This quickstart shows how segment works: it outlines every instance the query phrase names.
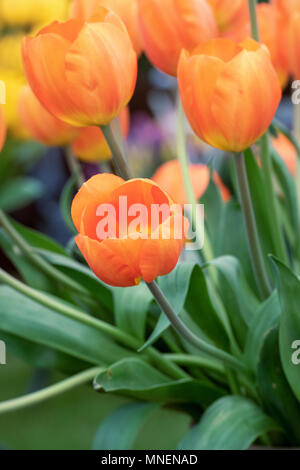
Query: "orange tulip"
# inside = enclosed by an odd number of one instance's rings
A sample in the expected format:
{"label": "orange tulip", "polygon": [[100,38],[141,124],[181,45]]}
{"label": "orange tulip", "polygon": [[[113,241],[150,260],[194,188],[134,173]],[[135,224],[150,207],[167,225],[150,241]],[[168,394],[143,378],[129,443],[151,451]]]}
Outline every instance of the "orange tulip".
{"label": "orange tulip", "polygon": [[288,46],[289,58],[290,70],[292,74],[297,80],[300,79],[300,53],[299,49],[300,33],[300,8],[291,14],[287,21],[286,25],[287,29]]}
{"label": "orange tulip", "polygon": [[[103,161],[111,158],[111,152],[100,128],[98,127],[88,127],[80,130],[80,133],[73,143],[72,149],[75,156],[79,158],[80,160],[88,162],[94,162]],[[119,121],[122,134],[125,139],[128,136],[129,128],[129,121],[130,119],[128,107],[121,111],[119,117]]]}
{"label": "orange tulip", "polygon": [[[285,30],[285,26],[283,23],[283,17],[279,10],[275,4],[270,4],[262,3],[257,6],[257,14],[260,37],[260,42],[268,47],[273,65],[277,73],[280,82],[283,89],[287,83],[289,75],[288,46],[286,36],[283,32]],[[236,32],[236,36],[239,40],[243,40],[246,37],[251,36],[251,29],[250,20],[248,17]]]}
{"label": "orange tulip", "polygon": [[[154,175],[152,179],[169,194],[175,202],[182,205],[182,206],[188,203],[188,201],[184,185],[180,164],[177,159],[167,162],[160,166]],[[210,172],[208,167],[203,164],[191,164],[189,167],[189,171],[193,189],[196,199],[199,200],[205,193],[209,185],[210,179]],[[220,192],[224,201],[230,199],[230,193],[223,183],[219,175],[215,171],[213,177],[220,190]]]}
{"label": "orange tulip", "polygon": [[56,22],[45,28],[34,38],[26,37],[23,41],[23,62],[28,81],[35,95],[48,110],[59,119],[71,125],[82,127],[109,124],[129,102],[134,91],[137,73],[137,58],[125,26],[116,14],[104,8],[98,13],[96,22],[86,23],[82,21],[73,19],[63,23]]}
{"label": "orange tulip", "polygon": [[271,63],[270,57],[265,47],[261,47],[256,41],[249,39],[239,44],[227,39],[218,38],[201,45],[191,54],[186,51],[182,51],[178,69],[179,89],[184,109],[191,125],[196,134],[208,144],[225,151],[240,152],[246,149],[259,139],[266,131],[271,123],[281,98],[281,88],[275,71]]}
{"label": "orange tulip", "polygon": [[229,37],[234,37],[235,31],[246,19],[249,15],[248,2],[244,0],[206,0],[212,8],[215,15],[220,34]]}
{"label": "orange tulip", "polygon": [[2,150],[6,137],[6,124],[3,110],[1,106],[0,107],[0,151]]}
{"label": "orange tulip", "polygon": [[[136,179],[126,182],[113,174],[101,174],[93,177],[83,185],[75,197],[72,206],[72,217],[79,234],[76,238],[76,243],[92,270],[100,280],[110,285],[124,287],[138,285],[142,279],[148,282],[153,281],[156,277],[167,274],[175,268],[184,244],[188,222],[183,216],[180,206],[176,206],[176,210],[172,212],[171,208],[172,202],[170,198],[160,187],[150,180]],[[167,209],[158,219],[152,215],[152,208],[163,205]],[[146,218],[142,217],[134,227],[137,215],[142,209],[146,210]],[[175,227],[183,229],[180,236]]]}
{"label": "orange tulip", "polygon": [[297,170],[297,153],[295,148],[293,144],[289,140],[289,139],[282,134],[280,134],[276,137],[272,141],[273,146],[278,153],[282,158],[286,164],[290,172],[294,176],[296,176]]}
{"label": "orange tulip", "polygon": [[283,14],[288,15],[292,14],[295,10],[300,8],[300,0],[273,0],[273,2],[280,10]]}
{"label": "orange tulip", "polygon": [[180,53],[183,48],[191,50],[199,44],[212,38],[217,36],[217,28],[213,13],[211,9],[205,0],[162,0],[139,0],[139,17],[141,30],[145,51],[151,62],[159,69],[168,74],[175,76],[177,75],[177,66]]}
{"label": "orange tulip", "polygon": [[29,86],[25,86],[20,94],[19,103],[19,112],[22,123],[32,137],[36,140],[48,146],[62,146],[70,144],[78,134],[78,128],[73,127],[59,120],[47,111],[41,104],[32,91]]}
{"label": "orange tulip", "polygon": [[142,51],[142,40],[138,22],[138,0],[92,0],[88,1],[84,0],[75,0],[73,3],[71,17],[80,19],[87,21],[96,14],[99,7],[105,7],[115,12],[123,21],[127,29],[134,46],[135,50],[138,56]]}

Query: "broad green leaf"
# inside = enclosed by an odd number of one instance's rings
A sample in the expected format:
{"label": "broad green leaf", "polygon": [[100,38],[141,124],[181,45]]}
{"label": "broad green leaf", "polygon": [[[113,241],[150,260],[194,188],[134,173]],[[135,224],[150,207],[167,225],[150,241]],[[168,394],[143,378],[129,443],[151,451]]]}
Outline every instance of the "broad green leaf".
{"label": "broad green leaf", "polygon": [[248,328],[251,322],[259,304],[258,300],[250,288],[247,282],[242,268],[238,259],[231,256],[225,256],[216,259],[210,262],[210,266],[215,266],[218,270],[220,276],[219,287],[223,304],[224,305],[232,326],[241,346],[244,346]]}
{"label": "broad green leaf", "polygon": [[94,386],[97,391],[102,391],[116,393],[141,400],[163,403],[195,403],[203,407],[207,407],[215,400],[224,394],[223,390],[217,387],[206,380],[182,379],[175,381],[158,371],[148,364],[137,358],[128,358],[120,361],[113,365],[106,371],[98,375],[95,379]]}
{"label": "broad green leaf", "polygon": [[93,444],[93,450],[134,450],[134,444],[140,431],[150,416],[156,411],[158,407],[156,404],[148,403],[130,403],[122,406],[110,414],[104,419],[96,433]]}
{"label": "broad green leaf", "polygon": [[62,315],[39,304],[8,287],[4,286],[0,286],[0,320],[1,330],[25,339],[57,350],[92,364],[107,365],[128,356],[135,354],[118,345],[104,334],[96,329]]}
{"label": "broad green leaf", "polygon": [[10,221],[14,227],[30,246],[37,249],[48,250],[59,254],[66,255],[64,248],[58,243],[52,239],[41,233],[35,230],[29,228],[17,222],[10,218]]}
{"label": "broad green leaf", "polygon": [[261,353],[257,372],[259,389],[265,408],[282,426],[289,438],[291,445],[300,445],[300,405],[293,393],[287,381],[281,366],[279,347],[279,339],[278,328],[270,330],[266,336]]}
{"label": "broad green leaf", "polygon": [[213,247],[215,248],[217,244],[217,240],[219,236],[219,232],[216,229],[219,225],[222,215],[224,208],[224,204],[221,197],[220,193],[217,187],[211,179],[211,181],[208,188],[205,193],[201,198],[201,202],[204,206],[205,210],[205,217],[206,223],[208,228],[209,238]]}
{"label": "broad green leaf", "polygon": [[126,288],[113,288],[115,323],[119,328],[133,336],[143,341],[145,338],[145,332],[148,309],[153,299],[152,295],[145,284],[141,283],[139,286]]}
{"label": "broad green leaf", "polygon": [[273,293],[257,310],[250,325],[246,343],[244,356],[246,361],[252,369],[252,370],[256,372],[259,359],[259,357],[263,344],[266,335],[269,330],[278,326],[279,324],[281,310],[277,291],[274,291]]}
{"label": "broad green leaf", "polygon": [[246,450],[254,443],[257,438],[266,433],[278,429],[278,425],[270,418],[252,401],[243,397],[237,396],[228,396],[220,399],[214,403],[210,407],[204,414],[198,425],[191,430],[179,445],[179,450]]}
{"label": "broad green leaf", "polygon": [[77,234],[77,231],[72,220],[71,214],[71,210],[72,200],[76,191],[77,181],[77,175],[73,175],[67,182],[62,192],[60,200],[60,207],[63,218],[67,226],[73,234]]}
{"label": "broad green leaf", "polygon": [[32,178],[26,177],[17,177],[1,185],[0,190],[0,208],[5,211],[10,212],[21,209],[25,207],[30,204],[41,196],[43,192],[43,185],[37,180]]}
{"label": "broad green leaf", "polygon": [[[177,265],[173,272],[166,276],[159,279],[159,284],[163,292],[169,301],[176,314],[180,315],[184,309],[203,333],[220,347],[227,349],[229,345],[227,333],[210,297],[207,282],[204,274],[199,265],[187,263],[182,263]],[[142,349],[144,349],[155,342],[170,325],[170,323],[166,316],[162,314],[152,334],[145,344]]]}
{"label": "broad green leaf", "polygon": [[294,345],[300,340],[300,280],[284,264],[277,259],[273,258],[273,261],[276,267],[277,281],[278,288],[281,307],[280,334],[280,354],[284,372],[291,387],[300,402],[300,365],[297,361],[293,360],[295,353]]}

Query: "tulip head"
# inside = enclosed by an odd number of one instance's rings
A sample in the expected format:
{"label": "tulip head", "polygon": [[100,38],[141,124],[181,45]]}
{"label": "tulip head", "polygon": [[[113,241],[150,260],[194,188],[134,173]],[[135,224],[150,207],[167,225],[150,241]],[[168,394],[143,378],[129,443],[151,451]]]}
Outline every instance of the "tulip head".
{"label": "tulip head", "polygon": [[170,75],[176,76],[178,60],[182,49],[192,50],[199,44],[212,38],[217,36],[217,28],[213,13],[211,9],[205,0],[162,0],[139,0],[139,17],[140,25],[145,51],[150,60],[157,68]]}
{"label": "tulip head", "polygon": [[[73,143],[72,147],[73,153],[79,160],[92,163],[97,162],[104,161],[111,158],[112,154],[101,129],[98,127],[87,127],[80,130],[79,134]],[[129,123],[130,119],[128,107],[123,109],[118,117],[120,128],[123,138],[127,138],[129,131]]]}
{"label": "tulip head", "polygon": [[37,24],[46,24],[55,20],[62,20],[66,19],[69,6],[69,0],[1,0],[0,7],[0,18],[4,24],[11,26],[26,27]]}
{"label": "tulip head", "polygon": [[2,149],[5,141],[6,135],[6,125],[4,113],[2,106],[0,106],[0,152]]}
{"label": "tulip head", "polygon": [[240,152],[246,149],[259,139],[266,131],[271,123],[281,98],[281,88],[267,49],[251,39],[247,39],[242,43],[238,44],[231,40],[219,38],[198,46],[191,54],[186,51],[182,51],[178,69],[179,90],[186,115],[195,133],[203,140],[214,147],[225,151]]}
{"label": "tulip head", "polygon": [[88,2],[85,0],[76,0],[73,2],[71,16],[74,18],[81,19],[88,22],[93,16],[97,15],[97,9],[104,7],[113,11],[122,19],[127,29],[137,54],[140,55],[142,51],[142,40],[138,22],[138,0],[91,0]]}
{"label": "tulip head", "polygon": [[210,5],[213,10],[216,19],[220,34],[229,37],[234,37],[236,27],[239,28],[240,24],[244,22],[249,15],[248,6],[248,2],[244,0],[207,0],[208,4]]}
{"label": "tulip head", "polygon": [[26,37],[23,41],[23,59],[24,67],[28,81],[33,91],[42,104],[54,115],[59,119],[71,125],[81,127],[107,125],[114,119],[129,102],[134,92],[137,74],[137,58],[127,31],[122,21],[116,14],[103,8],[101,17],[99,12],[96,22],[87,23],[82,21],[73,19],[63,23],[56,22],[45,28],[34,38]]}
{"label": "tulip head", "polygon": [[156,277],[167,274],[175,268],[185,241],[185,237],[188,227],[188,222],[183,216],[180,206],[174,206],[170,198],[160,187],[150,180],[137,179],[126,182],[117,176],[109,174],[103,174],[95,176],[85,183],[76,195],[72,205],[72,217],[79,234],[76,238],[76,243],[90,267],[99,279],[108,284],[114,286],[125,287],[137,285],[142,279],[148,282],[153,281]]}
{"label": "tulip head", "polygon": [[32,91],[29,86],[25,86],[20,94],[19,105],[19,111],[22,123],[28,131],[29,135],[36,140],[48,146],[64,146],[70,144],[76,137],[79,131],[78,128],[73,127],[59,120],[47,111],[41,104]]}

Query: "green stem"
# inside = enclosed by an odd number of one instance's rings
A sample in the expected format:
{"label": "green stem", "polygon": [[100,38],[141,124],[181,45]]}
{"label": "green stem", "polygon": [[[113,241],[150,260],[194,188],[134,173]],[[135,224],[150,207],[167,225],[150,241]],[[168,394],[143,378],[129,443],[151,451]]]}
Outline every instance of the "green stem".
{"label": "green stem", "polygon": [[257,6],[257,0],[248,0],[249,12],[250,16],[251,26],[252,35],[253,39],[254,39],[259,42],[260,38],[258,25],[257,16],[257,10],[256,12]]}
{"label": "green stem", "polygon": [[[199,227],[197,212],[198,201],[196,199],[190,176],[189,167],[189,160],[187,152],[185,126],[185,116],[180,97],[178,95],[177,114],[178,115],[177,122],[177,155],[181,168],[183,180],[188,202],[192,208],[191,218],[193,229],[197,234],[201,233],[203,227]],[[200,257],[203,262],[213,259],[213,251],[207,233],[204,233],[204,239],[203,252],[200,252]],[[198,234],[197,239],[202,239]]]}
{"label": "green stem", "polygon": [[2,414],[26,408],[35,405],[64,393],[71,390],[92,380],[100,373],[105,369],[101,368],[92,368],[60,382],[54,385],[52,385],[44,389],[18,398],[5,401],[0,403],[0,414]]}
{"label": "green stem", "polygon": [[225,369],[221,362],[213,360],[210,358],[205,358],[200,356],[196,356],[185,354],[175,354],[169,353],[171,354],[164,354],[164,357],[168,359],[177,364],[185,366],[195,366],[225,375]]}
{"label": "green stem", "polygon": [[[201,351],[212,356],[222,361],[230,367],[247,375],[250,372],[247,366],[233,356],[225,352],[202,340],[192,333],[175,313],[170,304],[159,287],[157,283],[153,281],[147,285],[157,303],[168,318],[171,324],[177,333],[188,341],[188,342]],[[131,172],[127,162],[126,156],[118,144],[111,129],[107,126],[102,129],[108,144],[112,152],[113,157],[120,172],[120,176],[126,179],[131,178]]]}
{"label": "green stem", "polygon": [[41,256],[34,252],[32,248],[20,235],[11,223],[5,214],[0,208],[0,226],[2,225],[13,241],[19,248],[26,257],[36,266],[40,269],[47,275],[51,278],[78,293],[84,295],[89,295],[89,292],[77,282],[65,275],[55,268],[45,260]]}
{"label": "green stem", "polygon": [[289,265],[289,261],[280,222],[279,210],[277,202],[272,178],[273,168],[269,144],[268,133],[267,133],[261,138],[260,145],[260,152],[262,165],[262,169],[264,177],[266,188],[265,192],[267,197],[266,203],[268,208],[269,221],[272,228],[274,246],[276,251],[276,255],[284,262]]}
{"label": "green stem", "polygon": [[268,277],[266,268],[259,240],[254,211],[251,198],[245,163],[245,158],[244,154],[236,154],[234,157],[236,172],[239,189],[241,203],[243,211],[249,246],[253,270],[255,275],[258,288],[263,298],[267,298],[271,294],[272,290]]}
{"label": "green stem", "polygon": [[151,282],[148,286],[158,304],[169,320],[176,332],[190,344],[195,347],[203,353],[221,361],[229,367],[240,372],[247,375],[249,371],[246,365],[228,353],[203,340],[197,336],[190,330],[186,326],[182,321],[175,313],[161,290],[155,282]]}
{"label": "green stem", "polygon": [[[65,316],[73,319],[98,330],[116,340],[124,346],[136,351],[141,347],[140,341],[124,332],[116,327],[101,320],[88,315],[74,307],[58,300],[32,288],[19,281],[0,268],[0,281],[10,286],[14,289],[42,305],[58,312]],[[164,357],[153,348],[148,348],[146,353],[161,369],[163,371],[175,378],[185,378],[188,376],[182,370],[163,358]]]}
{"label": "green stem", "polygon": [[65,155],[71,175],[75,175],[76,177],[78,190],[85,183],[85,179],[80,162],[79,161],[75,156],[72,151],[72,150],[71,146],[67,146],[66,148],[65,146]]}

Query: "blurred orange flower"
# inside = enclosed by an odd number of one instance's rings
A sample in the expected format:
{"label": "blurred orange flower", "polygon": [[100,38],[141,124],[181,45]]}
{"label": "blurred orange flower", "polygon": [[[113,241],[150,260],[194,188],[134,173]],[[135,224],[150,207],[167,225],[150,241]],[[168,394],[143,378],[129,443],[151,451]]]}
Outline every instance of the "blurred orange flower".
{"label": "blurred orange flower", "polygon": [[97,14],[97,10],[102,7],[113,10],[116,14],[120,16],[127,28],[129,34],[134,46],[137,55],[140,55],[142,51],[142,40],[138,22],[138,0],[92,0],[88,1],[84,0],[74,0],[71,13],[71,17],[88,21]]}
{"label": "blurred orange flower", "polygon": [[32,138],[48,146],[62,146],[70,144],[77,135],[79,131],[78,128],[73,127],[59,120],[46,110],[35,96],[29,86],[25,86],[20,94],[19,103],[19,112],[22,123],[29,133]]}
{"label": "blurred orange flower", "polygon": [[[79,158],[80,160],[88,162],[94,162],[103,161],[111,158],[111,151],[100,128],[98,127],[88,127],[80,130],[80,133],[73,143],[72,149],[75,156]],[[122,134],[125,139],[128,135],[130,117],[128,107],[123,109],[118,117]]]}
{"label": "blurred orange flower", "polygon": [[236,152],[241,152],[258,140],[266,131],[271,123],[281,98],[281,91],[280,84],[275,71],[271,63],[270,56],[266,49],[250,38],[239,44],[231,40],[219,38],[198,46],[191,54],[186,51],[182,51],[178,69],[179,88],[184,110],[195,133],[207,143],[222,150]]}
{"label": "blurred orange flower", "polygon": [[213,13],[211,9],[205,0],[162,0],[143,0],[139,0],[139,16],[140,24],[145,51],[151,62],[159,69],[168,74],[175,76],[177,75],[177,66],[180,53],[183,48],[191,50],[199,44],[212,38],[217,36],[217,28]]}
{"label": "blurred orange flower", "polygon": [[56,22],[45,28],[34,38],[25,37],[23,41],[23,62],[28,81],[34,93],[44,106],[59,119],[71,125],[84,127],[88,126],[109,124],[129,102],[133,94],[135,86],[137,73],[137,58],[127,31],[123,23],[116,14],[104,8],[98,11],[97,22],[88,23],[73,19],[63,23]]}
{"label": "blurred orange flower", "polygon": [[6,125],[5,118],[2,106],[0,106],[0,151],[1,151],[5,142],[6,136]]}
{"label": "blurred orange flower", "polygon": [[282,158],[286,164],[290,172],[294,176],[296,176],[297,168],[297,155],[296,150],[294,146],[287,137],[286,138],[281,132],[277,137],[272,140],[273,146],[278,153]]}
{"label": "blurred orange flower", "polygon": [[[153,281],[156,277],[167,274],[175,268],[184,244],[186,232],[188,228],[188,222],[183,216],[179,205],[173,213],[171,209],[172,202],[170,198],[160,187],[150,180],[136,179],[126,182],[113,174],[101,174],[93,177],[83,185],[75,197],[72,206],[72,217],[79,234],[76,238],[76,243],[92,270],[100,280],[110,285],[124,287],[138,285],[142,279],[148,282]],[[108,227],[108,206],[114,210],[115,233],[110,233],[109,228],[105,236],[99,229],[99,224]],[[146,209],[148,215],[147,219],[135,226],[135,236],[133,237],[131,231],[140,206]],[[152,206],[166,206],[167,212],[163,211],[158,219],[152,218]],[[182,229],[182,237],[175,236],[175,224],[178,228],[178,222]],[[121,216],[124,197],[126,201],[126,217]],[[169,227],[169,237],[163,236],[167,227]],[[102,211],[103,205],[106,209]]]}
{"label": "blurred orange flower", "polygon": [[[180,164],[177,159],[165,163],[158,168],[152,179],[171,196],[174,201],[182,206],[188,203],[187,197],[184,185]],[[207,190],[210,180],[210,172],[208,166],[203,164],[191,164],[189,167],[189,171],[193,189],[196,199],[199,200]],[[228,201],[230,198],[230,192],[223,183],[217,172],[214,172],[213,177],[216,184],[219,188],[222,197],[224,201]]]}
{"label": "blurred orange flower", "polygon": [[248,2],[244,0],[206,0],[212,8],[215,15],[220,34],[229,37],[235,37],[235,30],[249,17]]}

